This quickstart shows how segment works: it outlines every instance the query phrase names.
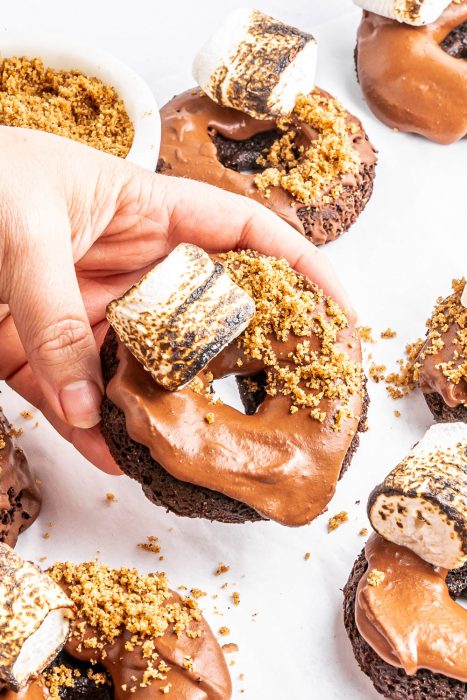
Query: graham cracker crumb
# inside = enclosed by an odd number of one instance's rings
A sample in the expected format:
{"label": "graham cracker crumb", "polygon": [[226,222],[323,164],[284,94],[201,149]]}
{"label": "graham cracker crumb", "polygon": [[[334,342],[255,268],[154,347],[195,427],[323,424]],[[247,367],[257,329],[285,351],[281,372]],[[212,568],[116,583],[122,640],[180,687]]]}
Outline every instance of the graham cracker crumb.
{"label": "graham cracker crumb", "polygon": [[230,628],[226,626],[223,626],[219,628],[219,634],[223,636],[226,636],[230,634]]}
{"label": "graham cracker crumb", "polygon": [[381,332],[380,336],[384,339],[391,339],[397,336],[397,332],[391,329],[392,328],[387,328],[387,329]]}
{"label": "graham cracker crumb", "polygon": [[346,511],[342,511],[329,519],[328,524],[328,532],[332,532],[338,528],[344,523],[348,521],[348,514]]}
{"label": "graham cracker crumb", "polygon": [[205,417],[206,422],[209,424],[213,424],[215,421],[215,417],[214,413],[210,412],[208,412]]}
{"label": "graham cracker crumb", "polygon": [[362,536],[367,536],[368,534],[368,530],[367,528],[363,528],[359,531],[359,535]]}
{"label": "graham cracker crumb", "polygon": [[385,578],[385,573],[377,569],[373,569],[367,578],[367,583],[371,586],[376,587],[380,586],[383,582]]}
{"label": "graham cracker crumb", "polygon": [[41,59],[24,57],[5,58],[1,63],[0,74],[0,123],[7,126],[30,128],[49,132],[72,139],[117,156],[126,157],[130,149],[134,135],[134,129],[122,101],[113,87],[104,84],[97,78],[85,75],[78,70],[60,71],[45,67]]}
{"label": "graham cracker crumb", "polygon": [[227,643],[222,645],[222,649],[225,654],[234,653],[238,652],[239,648],[237,644],[235,643]]}
{"label": "graham cracker crumb", "polygon": [[108,503],[112,503],[117,502],[118,499],[117,498],[114,493],[108,492],[105,496]]}
{"label": "graham cracker crumb", "polygon": [[29,420],[33,419],[34,416],[32,412],[28,410],[25,410],[20,412],[20,416],[24,418],[25,420]]}
{"label": "graham cracker crumb", "polygon": [[380,381],[384,380],[385,376],[384,374],[387,369],[386,365],[382,364],[378,365],[378,364],[373,363],[370,367],[368,372],[370,377],[375,383],[379,383]]}
{"label": "graham cracker crumb", "polygon": [[[336,200],[343,190],[342,177],[347,174],[355,175],[359,172],[361,164],[358,152],[353,148],[351,136],[355,125],[349,121],[349,115],[336,99],[322,95],[318,90],[313,90],[311,94],[298,96],[292,115],[278,120],[276,125],[283,133],[256,162],[266,169],[255,177],[255,184],[266,198],[270,198],[270,187],[278,186],[290,193],[294,199],[306,205],[320,201],[327,203]],[[304,122],[316,131],[316,138],[307,141],[307,146],[303,144],[303,132],[297,122]]]}
{"label": "graham cracker crumb", "polygon": [[240,605],[240,596],[239,592],[235,591],[232,594],[232,595],[233,604],[236,606]]}
{"label": "graham cracker crumb", "polygon": [[[335,430],[340,430],[346,418],[353,418],[350,408],[351,397],[361,391],[362,371],[360,363],[354,361],[336,345],[338,333],[349,325],[347,317],[334,301],[295,272],[285,260],[262,256],[252,251],[241,251],[221,255],[226,271],[232,279],[254,299],[256,306],[255,316],[247,328],[237,340],[238,347],[248,358],[261,360],[266,366],[265,392],[270,396],[284,395],[290,398],[292,414],[297,409],[307,409],[311,418],[323,423],[328,416],[320,404],[327,399],[338,403],[329,419]],[[291,334],[305,338],[298,341],[294,350],[289,353],[287,365],[279,361],[273,347],[272,338],[285,343]],[[320,342],[317,349],[311,342],[314,337]]]}
{"label": "graham cracker crumb", "polygon": [[362,342],[369,343],[376,343],[376,341],[372,335],[372,328],[369,326],[357,326],[356,328],[359,337]]}
{"label": "graham cracker crumb", "polygon": [[161,552],[161,547],[157,542],[158,538],[154,536],[148,536],[147,539],[148,541],[144,543],[137,543],[137,547],[146,551],[158,554]]}
{"label": "graham cracker crumb", "polygon": [[395,410],[394,412],[394,416],[398,418],[401,417],[401,412],[399,410]]}
{"label": "graham cracker crumb", "polygon": [[215,575],[217,576],[221,575],[230,571],[230,566],[227,565],[221,562],[215,571]]}
{"label": "graham cracker crumb", "polygon": [[311,555],[311,553],[310,552],[306,552],[304,556],[305,561],[308,561],[310,559]]}

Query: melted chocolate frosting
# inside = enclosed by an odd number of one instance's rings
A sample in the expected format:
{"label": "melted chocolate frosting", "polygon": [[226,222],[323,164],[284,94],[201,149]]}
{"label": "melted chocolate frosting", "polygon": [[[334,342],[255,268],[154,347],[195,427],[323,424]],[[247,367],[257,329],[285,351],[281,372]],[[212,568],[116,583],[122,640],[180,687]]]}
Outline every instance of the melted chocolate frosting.
{"label": "melted chocolate frosting", "polygon": [[368,573],[375,569],[384,573],[384,579],[379,586],[369,585],[366,573],[360,581],[357,592],[355,618],[360,634],[382,659],[394,666],[404,669],[409,676],[423,668],[467,683],[467,611],[451,599],[446,583],[447,571],[432,566],[406,548],[390,543],[375,533],[366,544],[365,553],[368,564]]}
{"label": "melted chocolate frosting", "polygon": [[9,434],[11,427],[0,410],[0,541],[14,547],[20,533],[29,527],[35,520],[39,513],[41,505],[41,497],[39,491],[30,471],[27,461],[22,450],[18,448]]}
{"label": "melted chocolate frosting", "polygon": [[444,345],[439,351],[434,354],[423,354],[431,345],[429,338],[422,347],[420,354],[423,358],[421,361],[421,367],[419,371],[419,386],[423,393],[427,394],[436,393],[440,394],[445,404],[450,407],[457,407],[461,405],[467,406],[467,377],[456,384],[444,375],[440,367],[436,367],[441,363],[453,363],[454,366],[461,364],[462,360],[456,357],[457,347],[455,342],[459,327],[457,324],[451,324],[446,331],[441,334]]}
{"label": "melted chocolate frosting", "polygon": [[[288,526],[299,526],[308,523],[322,513],[333,496],[344,459],[357,429],[362,410],[362,387],[349,397],[352,417],[346,420],[340,430],[334,430],[333,416],[341,400],[323,399],[320,408],[328,414],[323,423],[311,418],[309,410],[302,409],[290,414],[290,396],[266,396],[254,415],[246,415],[227,405],[212,405],[206,395],[194,392],[190,386],[176,392],[168,392],[157,385],[128,350],[119,341],[117,370],[107,387],[107,396],[125,415],[127,432],[132,439],[148,447],[154,460],[177,479],[208,488],[247,504],[263,516]],[[215,379],[231,375],[251,376],[264,369],[264,364],[245,355],[234,341],[197,376],[206,383],[206,373],[212,373]],[[337,333],[336,350],[357,362],[361,362],[361,350],[355,327],[351,326]],[[306,339],[291,334],[285,343],[269,336],[273,351],[282,366],[287,366],[289,353]],[[319,349],[320,340],[312,333],[308,338],[312,350]],[[313,311],[313,315],[326,314],[323,301]],[[214,413],[214,422],[208,425],[205,415]]]}
{"label": "melted chocolate frosting", "polygon": [[[248,140],[259,134],[276,130],[276,120],[259,120],[237,110],[220,106],[197,89],[191,89],[175,97],[161,109],[162,131],[160,156],[161,172],[171,175],[186,177],[215,185],[225,190],[252,198],[274,211],[292,226],[304,234],[304,227],[297,213],[306,206],[279,186],[271,187],[271,195],[267,199],[255,184],[255,174],[240,172],[225,167],[219,160],[216,147],[211,138],[217,135],[236,141]],[[358,129],[351,136],[353,146],[358,153],[363,167],[374,164],[376,160],[375,152],[357,118],[348,113],[348,123],[357,125]],[[296,127],[301,129],[305,146],[318,135],[308,124],[299,122]],[[348,174],[341,179],[342,184],[358,188],[361,175]],[[323,95],[331,97],[327,92],[320,91]],[[329,188],[330,191],[337,183],[333,183]],[[318,201],[314,206],[319,207]]]}
{"label": "melted chocolate frosting", "polygon": [[449,55],[440,45],[450,32],[467,20],[467,1],[459,3],[452,3],[435,22],[424,27],[415,27],[365,11],[358,31],[357,46],[357,67],[359,81],[369,107],[379,119],[389,126],[404,131],[419,133],[442,144],[448,144],[464,137],[467,132],[467,61]]}
{"label": "melted chocolate frosting", "polygon": [[[154,679],[145,687],[140,686],[144,673],[148,667],[148,661],[144,658],[141,647],[135,647],[133,651],[124,648],[133,635],[125,631],[114,643],[105,646],[103,650],[85,649],[82,645],[83,640],[95,636],[96,632],[89,625],[84,636],[79,632],[81,619],[77,618],[73,623],[70,636],[64,648],[70,656],[84,662],[98,662],[108,672],[113,684],[113,697],[117,700],[127,700],[132,697],[141,700],[156,700],[163,696],[161,689],[171,683],[169,696],[178,700],[229,700],[231,696],[231,681],[223,653],[213,633],[205,620],[190,623],[189,630],[201,633],[193,639],[183,633],[178,637],[170,626],[163,636],[152,639],[160,661],[164,660],[170,668],[165,674],[165,680]],[[49,692],[43,682],[40,678],[18,694],[10,690],[0,694],[1,700],[43,700],[49,697]],[[193,672],[183,667],[187,656],[193,661]],[[176,602],[181,598],[174,592],[172,597],[166,601],[165,606]]]}

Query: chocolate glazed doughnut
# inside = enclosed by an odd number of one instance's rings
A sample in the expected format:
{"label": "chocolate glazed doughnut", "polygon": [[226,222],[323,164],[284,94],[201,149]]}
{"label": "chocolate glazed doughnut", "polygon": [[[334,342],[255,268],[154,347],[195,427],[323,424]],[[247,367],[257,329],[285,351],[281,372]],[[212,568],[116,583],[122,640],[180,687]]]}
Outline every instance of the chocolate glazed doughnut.
{"label": "chocolate glazed doughnut", "polygon": [[[264,169],[256,163],[258,158],[281,135],[274,120],[259,120],[239,111],[218,105],[198,89],[193,89],[176,96],[161,109],[162,129],[161,146],[158,171],[164,174],[185,177],[206,182],[226,190],[254,199],[272,210],[291,225],[318,245],[334,240],[353,224],[367,203],[372,193],[376,159],[375,152],[359,120],[347,112],[348,124],[355,126],[355,132],[350,136],[353,147],[357,152],[362,162],[357,175],[348,174],[342,177],[343,189],[336,199],[330,202],[307,206],[297,200],[288,192],[277,186],[271,187],[270,197],[266,197],[255,184],[255,175]],[[307,124],[298,124],[306,139],[316,138],[316,133]],[[329,93],[319,90],[320,94],[330,98]]]}
{"label": "chocolate glazed doughnut", "polygon": [[465,1],[460,3],[451,3],[436,22],[424,27],[414,27],[365,11],[358,32],[356,58],[358,78],[367,103],[376,116],[388,126],[404,131],[417,133],[441,144],[450,144],[464,137],[467,132],[467,65],[465,47],[465,29],[462,25],[467,21],[467,5]]}
{"label": "chocolate glazed doughnut", "polygon": [[[265,367],[264,362],[247,356],[234,341],[197,376],[203,391],[196,392],[189,386],[176,392],[167,392],[148,379],[147,372],[117,339],[113,331],[109,331],[102,349],[102,362],[107,393],[102,406],[102,431],[112,454],[125,473],[139,481],[148,499],[181,515],[213,519],[225,522],[239,522],[271,518],[283,524],[297,526],[309,522],[323,511],[334,493],[336,482],[348,465],[358,443],[358,433],[365,421],[367,402],[362,375],[358,370],[349,397],[349,416],[340,430],[336,428],[333,416],[342,409],[343,397],[323,398],[319,408],[328,416],[321,422],[310,417],[310,410],[305,408],[291,410],[290,395],[267,395],[261,391],[261,374]],[[242,393],[250,415],[245,415],[226,405],[209,403],[210,380],[233,374],[242,377]],[[359,366],[361,349],[352,326],[340,329],[336,339],[336,353],[349,358],[350,366]],[[290,356],[304,340],[291,333],[286,341],[271,339],[272,350],[279,363],[277,371],[291,363]],[[320,337],[312,333],[305,336],[312,353],[320,347]],[[326,314],[324,301],[316,304],[313,312],[325,325]],[[255,388],[245,386],[246,378],[254,379]],[[344,382],[344,375],[335,379],[337,386]],[[332,372],[333,366],[330,360],[328,370]]]}
{"label": "chocolate glazed doughnut", "polygon": [[0,541],[14,547],[20,533],[27,529],[36,519],[41,509],[41,498],[38,488],[30,471],[28,463],[22,450],[16,446],[11,435],[11,426],[0,409]]}
{"label": "chocolate glazed doughnut", "polygon": [[[467,682],[422,668],[412,675],[408,675],[405,670],[389,663],[364,639],[357,625],[358,611],[357,596],[369,569],[369,560],[375,553],[386,558],[384,563],[389,563],[404,574],[405,567],[397,565],[398,559],[394,559],[394,552],[398,552],[408,567],[414,567],[418,575],[422,575],[431,568],[407,549],[386,543],[376,535],[367,544],[370,554],[363,551],[355,563],[344,590],[344,623],[353,648],[354,655],[362,671],[369,676],[377,691],[385,697],[395,700],[464,700],[467,696]],[[446,579],[447,589],[453,600],[467,594],[467,564],[461,568],[448,572]],[[416,608],[404,607],[404,613],[416,615]],[[460,609],[460,614],[466,614],[464,610]],[[401,600],[401,607],[406,602]]]}

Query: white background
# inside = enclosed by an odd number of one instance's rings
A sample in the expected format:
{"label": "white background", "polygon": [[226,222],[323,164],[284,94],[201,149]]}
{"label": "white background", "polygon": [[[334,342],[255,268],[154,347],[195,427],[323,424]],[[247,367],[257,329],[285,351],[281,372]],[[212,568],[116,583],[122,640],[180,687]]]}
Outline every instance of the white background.
{"label": "white background", "polygon": [[[303,700],[315,697],[327,700],[369,700],[378,696],[356,665],[342,625],[340,590],[364,541],[358,531],[366,525],[365,502],[369,491],[422,435],[432,419],[419,393],[397,403],[387,398],[383,386],[371,383],[370,431],[362,437],[361,446],[330,507],[329,515],[347,509],[350,521],[328,536],[326,514],[309,526],[294,531],[271,523],[232,526],[180,519],[148,504],[137,485],[124,477],[113,479],[97,472],[56,435],[40,415],[38,428],[18,416],[27,404],[3,386],[2,403],[11,420],[26,431],[21,440],[36,476],[43,480],[44,506],[40,521],[22,537],[19,551],[31,558],[48,557],[47,563],[64,558],[80,560],[97,555],[114,565],[131,564],[146,570],[164,568],[175,586],[184,583],[207,590],[211,596],[202,600],[206,616],[215,630],[228,624],[232,634],[221,641],[234,641],[241,647],[232,670],[234,697],[255,700]],[[371,116],[363,101],[355,78],[352,56],[359,13],[347,0],[292,0],[282,2],[256,2],[261,9],[315,33],[320,43],[318,83],[339,97],[349,109],[361,117],[380,154],[374,195],[366,211],[348,234],[326,248],[350,292],[363,324],[373,326],[375,336],[389,325],[398,331],[398,338],[367,347],[376,359],[392,367],[407,342],[423,335],[425,321],[437,295],[448,293],[451,278],[466,273],[466,140],[449,147],[434,145],[420,138],[391,132]],[[0,21],[0,49],[2,32],[33,28],[39,31],[65,33],[111,51],[136,69],[147,80],[160,104],[192,84],[190,68],[194,53],[224,12],[250,2],[199,0],[93,2],[86,0],[74,3],[3,0]],[[159,536],[165,561],[135,547],[149,534]],[[220,579],[212,574],[221,560],[231,565],[231,571]],[[233,608],[229,591],[240,591],[241,606]],[[109,505],[104,501],[107,490],[116,493],[119,502]],[[219,589],[224,580],[230,584],[226,591]],[[392,415],[396,408],[402,412],[401,419]],[[41,536],[46,530],[52,534],[48,541]]]}

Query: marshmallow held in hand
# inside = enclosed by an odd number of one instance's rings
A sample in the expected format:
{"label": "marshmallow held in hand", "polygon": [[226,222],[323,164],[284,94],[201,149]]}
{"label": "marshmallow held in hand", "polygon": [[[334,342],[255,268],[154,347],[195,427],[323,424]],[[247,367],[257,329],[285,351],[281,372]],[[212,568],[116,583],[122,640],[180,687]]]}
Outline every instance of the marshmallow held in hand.
{"label": "marshmallow held in hand", "polygon": [[460,568],[467,560],[467,423],[441,423],[431,427],[403,461],[387,476],[383,483],[376,487],[369,497],[368,512],[374,530],[387,540],[410,549],[430,564],[448,569]]}
{"label": "marshmallow held in hand", "polygon": [[436,21],[441,15],[450,3],[450,0],[419,0],[415,2],[412,0],[354,0],[354,3],[364,9],[384,17],[415,26],[421,26],[429,24]]}
{"label": "marshmallow held in hand", "polygon": [[0,689],[7,688],[17,692],[33,678],[37,677],[54,659],[67,640],[73,614],[73,604],[59,586],[45,573],[32,563],[25,561],[7,545],[0,543]]}
{"label": "marshmallow held in hand", "polygon": [[273,116],[288,115],[293,111],[299,93],[308,93],[314,88],[317,56],[317,44],[312,35],[287,25],[256,10],[241,8],[230,13],[198,53],[193,63],[193,75],[199,86],[213,100],[224,107],[231,107],[259,119],[269,119]]}
{"label": "marshmallow held in hand", "polygon": [[205,251],[192,244],[179,244],[165,260],[148,273],[122,297],[111,302],[107,308],[107,318],[122,342],[159,384],[167,390],[174,391],[186,385],[218,354],[244,330],[255,313],[255,304],[252,298],[231,280],[220,263],[213,261]]}

